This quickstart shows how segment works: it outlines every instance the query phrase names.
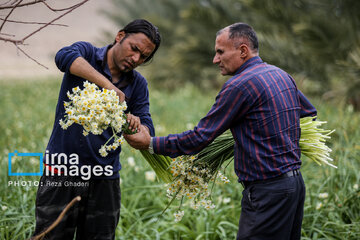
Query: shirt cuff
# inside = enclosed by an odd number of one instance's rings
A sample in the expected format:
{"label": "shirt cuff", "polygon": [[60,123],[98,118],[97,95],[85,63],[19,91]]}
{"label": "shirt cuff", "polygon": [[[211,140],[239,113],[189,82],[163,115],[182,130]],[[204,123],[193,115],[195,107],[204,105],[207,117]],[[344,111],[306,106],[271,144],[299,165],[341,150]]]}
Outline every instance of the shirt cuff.
{"label": "shirt cuff", "polygon": [[159,154],[166,155],[165,146],[166,144],[165,143],[166,137],[153,137],[152,140],[153,147],[154,153]]}

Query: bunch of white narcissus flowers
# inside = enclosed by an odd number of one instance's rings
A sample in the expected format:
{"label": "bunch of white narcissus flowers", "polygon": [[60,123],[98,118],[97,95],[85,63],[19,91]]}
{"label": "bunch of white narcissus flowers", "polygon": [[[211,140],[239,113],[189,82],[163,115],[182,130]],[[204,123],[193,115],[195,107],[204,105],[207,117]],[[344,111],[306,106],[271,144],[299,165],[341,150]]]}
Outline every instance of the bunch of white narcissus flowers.
{"label": "bunch of white narcissus flowers", "polygon": [[[172,174],[174,179],[172,183],[168,184],[167,196],[173,200],[178,199],[184,200],[184,198],[190,200],[190,207],[196,210],[200,208],[203,208],[207,210],[212,209],[216,206],[208,198],[210,195],[209,182],[218,179],[227,184],[229,181],[225,176],[218,171],[218,172],[212,175],[208,169],[205,164],[195,164],[196,156],[182,156],[172,160],[174,161],[170,165],[170,171]],[[179,211],[174,214],[176,222],[180,221],[184,215],[184,211]],[[173,202],[171,201],[169,205]]]}
{"label": "bunch of white narcissus flowers", "polygon": [[[96,135],[100,135],[109,127],[111,127],[114,135],[100,148],[99,153],[104,157],[108,155],[108,151],[114,150],[120,146],[124,141],[123,136],[118,135],[122,130],[125,124],[127,124],[126,120],[126,116],[124,112],[127,108],[125,101],[121,104],[115,91],[106,89],[99,90],[98,86],[87,81],[83,83],[84,88],[82,90],[78,87],[73,88],[71,94],[68,90],[67,95],[70,100],[68,103],[64,101],[65,115],[65,120],[61,119],[59,122],[62,128],[66,129],[74,123],[80,124],[84,128],[83,135],[86,136],[90,133]],[[108,145],[111,139],[114,139],[113,143]]]}

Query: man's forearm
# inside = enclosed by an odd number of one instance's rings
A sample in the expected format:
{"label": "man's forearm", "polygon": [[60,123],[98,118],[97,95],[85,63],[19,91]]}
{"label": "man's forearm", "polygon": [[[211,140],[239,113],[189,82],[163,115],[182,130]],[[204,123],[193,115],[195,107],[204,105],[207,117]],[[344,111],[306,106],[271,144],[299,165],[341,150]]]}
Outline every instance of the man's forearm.
{"label": "man's forearm", "polygon": [[71,65],[69,71],[70,69],[70,73],[77,76],[85,79],[103,88],[109,89],[110,90],[114,90],[120,98],[120,101],[124,101],[125,97],[125,95],[114,85],[104,76],[93,67],[83,58],[81,57],[77,57]]}

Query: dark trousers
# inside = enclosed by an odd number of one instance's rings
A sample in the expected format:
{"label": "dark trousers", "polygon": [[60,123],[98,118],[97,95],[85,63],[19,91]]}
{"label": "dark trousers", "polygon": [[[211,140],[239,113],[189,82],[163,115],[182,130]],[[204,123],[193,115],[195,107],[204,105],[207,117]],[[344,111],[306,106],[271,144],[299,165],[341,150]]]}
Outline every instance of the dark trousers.
{"label": "dark trousers", "polygon": [[[69,210],[62,220],[51,232],[46,235],[44,239],[59,240],[72,240],[76,234],[76,240],[93,240],[91,239],[111,240],[115,238],[115,230],[119,220],[120,212],[120,204],[121,194],[120,190],[119,179],[103,179],[84,181],[77,177],[53,176],[44,176],[41,177],[36,198],[36,207],[35,211],[36,221],[36,226],[34,236],[44,231],[54,222],[61,212],[72,199],[79,195],[82,199]],[[69,186],[72,185],[76,184],[79,186]]]}
{"label": "dark trousers", "polygon": [[301,238],[301,228],[303,216],[303,211],[305,196],[305,185],[300,172],[299,175],[288,177],[274,179],[248,185],[243,191],[242,208],[239,224],[237,239],[256,240],[297,240]]}

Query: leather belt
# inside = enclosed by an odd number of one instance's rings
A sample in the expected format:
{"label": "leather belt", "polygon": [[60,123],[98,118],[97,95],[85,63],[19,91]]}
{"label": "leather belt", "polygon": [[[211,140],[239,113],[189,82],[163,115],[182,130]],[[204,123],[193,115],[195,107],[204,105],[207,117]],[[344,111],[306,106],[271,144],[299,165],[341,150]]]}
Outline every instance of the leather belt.
{"label": "leather belt", "polygon": [[254,184],[265,183],[274,180],[285,178],[296,176],[300,175],[300,170],[298,169],[294,169],[296,170],[291,170],[279,176],[272,178],[264,180],[248,181],[242,181],[241,184],[242,184],[244,188],[246,188]]}

